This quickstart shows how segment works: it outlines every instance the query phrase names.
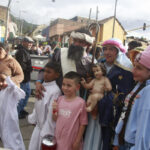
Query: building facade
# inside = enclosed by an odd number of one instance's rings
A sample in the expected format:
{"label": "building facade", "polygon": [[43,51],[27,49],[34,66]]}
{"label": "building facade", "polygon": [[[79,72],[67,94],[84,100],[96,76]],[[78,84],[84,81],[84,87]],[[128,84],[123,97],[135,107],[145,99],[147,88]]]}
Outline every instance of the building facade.
{"label": "building facade", "polygon": [[7,20],[7,7],[1,6],[0,7],[0,42],[4,42],[5,34],[5,28]]}
{"label": "building facade", "polygon": [[[65,45],[67,43],[69,43],[69,37],[71,32],[79,29],[84,27],[87,28],[88,28],[89,25],[89,20],[88,18],[78,17],[77,16],[69,20],[65,19],[57,19],[51,23],[50,28],[50,40],[53,41],[57,41],[62,43],[62,45]],[[98,21],[99,27],[98,38],[97,42],[100,43],[111,38],[112,38],[113,31],[113,27],[114,17],[112,16],[113,17],[106,18],[102,20]],[[126,32],[122,25],[121,24],[118,20],[119,19],[115,19],[114,37],[119,39],[124,43],[126,39]],[[93,36],[96,36],[96,27],[93,26],[91,29],[91,32]],[[90,23],[94,23],[96,21],[92,20]]]}

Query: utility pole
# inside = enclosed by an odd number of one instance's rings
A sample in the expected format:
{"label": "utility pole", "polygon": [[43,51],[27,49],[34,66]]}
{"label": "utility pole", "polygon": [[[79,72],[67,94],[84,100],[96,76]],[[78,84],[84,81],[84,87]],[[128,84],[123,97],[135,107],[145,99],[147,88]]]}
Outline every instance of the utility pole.
{"label": "utility pole", "polygon": [[96,22],[98,22],[98,14],[99,12],[98,7],[97,5],[96,16]]}
{"label": "utility pole", "polygon": [[21,23],[21,36],[23,36],[23,26],[24,20],[22,18]]}
{"label": "utility pole", "polygon": [[119,0],[115,0],[115,4],[114,17],[113,28],[112,35],[112,39],[114,37],[115,27],[116,14],[117,2]]}
{"label": "utility pole", "polygon": [[22,15],[22,13],[26,13],[26,11],[24,10],[20,10],[19,13],[19,36],[22,36],[23,26],[24,21],[25,20],[21,19]]}
{"label": "utility pole", "polygon": [[89,16],[88,23],[88,27],[90,25],[91,17],[92,8],[90,8]]}
{"label": "utility pole", "polygon": [[7,40],[7,36],[8,32],[7,27],[8,29],[9,16],[9,12],[11,1],[12,0],[9,0],[8,4],[7,9],[6,21],[5,32],[5,42]]}

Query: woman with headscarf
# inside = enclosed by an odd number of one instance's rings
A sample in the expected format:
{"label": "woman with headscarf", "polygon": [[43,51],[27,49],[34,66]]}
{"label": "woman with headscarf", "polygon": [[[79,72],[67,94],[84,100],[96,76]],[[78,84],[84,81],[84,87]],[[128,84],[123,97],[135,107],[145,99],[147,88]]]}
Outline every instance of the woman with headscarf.
{"label": "woman with headscarf", "polygon": [[150,60],[149,62],[150,56],[150,47],[149,47],[144,51],[142,52],[137,54],[134,58],[134,66],[132,71],[134,79],[137,83],[137,84],[133,90],[126,97],[124,107],[122,111],[121,116],[115,130],[116,134],[115,136],[114,143],[112,143],[116,146],[112,149],[115,150],[149,150],[150,148],[150,133],[149,135],[150,127],[150,76]]}
{"label": "woman with headscarf", "polygon": [[106,93],[103,99],[99,102],[98,106],[99,114],[99,120],[101,125],[102,131],[103,146],[103,150],[109,150],[110,148],[111,141],[112,135],[112,130],[116,125],[120,116],[123,105],[123,104],[125,97],[131,90],[134,86],[134,82],[133,77],[131,72],[132,68],[132,64],[125,54],[126,50],[120,40],[112,38],[102,43],[103,51],[105,59],[106,60],[102,62],[103,64],[106,68],[107,72],[107,76],[109,79],[112,85],[112,92]]}

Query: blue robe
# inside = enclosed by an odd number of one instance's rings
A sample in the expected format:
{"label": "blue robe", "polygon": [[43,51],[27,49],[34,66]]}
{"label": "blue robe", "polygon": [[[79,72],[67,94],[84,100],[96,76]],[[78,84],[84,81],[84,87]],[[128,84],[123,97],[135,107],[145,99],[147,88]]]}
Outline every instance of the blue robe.
{"label": "blue robe", "polygon": [[[131,72],[120,67],[116,65],[114,65],[111,69],[107,75],[112,85],[112,92],[106,93],[104,97],[100,100],[98,104],[99,116],[99,121],[101,125],[102,129],[103,146],[103,150],[109,150],[111,146],[111,139],[113,135],[112,127],[113,129],[117,123],[120,116],[124,100],[126,96],[131,90],[134,86],[134,82],[132,73]],[[114,106],[115,108],[115,114],[114,111]],[[115,99],[115,104],[114,101],[114,97]],[[115,97],[116,95],[116,99]]]}
{"label": "blue robe", "polygon": [[101,131],[101,127],[99,123],[99,119],[97,115],[97,119],[93,119],[90,113],[89,112],[88,119],[88,124],[85,134],[83,149],[84,150],[102,150],[102,145],[103,147],[102,140]]}
{"label": "blue robe", "polygon": [[[134,145],[129,149],[134,150],[150,150],[150,80],[147,80],[146,85],[138,94],[138,96],[135,100],[130,113],[126,128],[125,133],[125,141]],[[121,119],[118,124],[115,131],[116,131],[116,133],[114,141],[114,145],[119,145],[118,142],[118,135],[120,132],[123,125],[123,120]],[[135,87],[135,89],[134,90],[138,88],[139,84]]]}

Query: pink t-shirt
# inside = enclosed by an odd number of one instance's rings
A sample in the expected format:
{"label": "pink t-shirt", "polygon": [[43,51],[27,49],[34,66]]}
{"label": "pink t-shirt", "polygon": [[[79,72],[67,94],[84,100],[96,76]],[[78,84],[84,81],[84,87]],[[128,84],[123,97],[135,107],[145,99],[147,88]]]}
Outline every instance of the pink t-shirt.
{"label": "pink t-shirt", "polygon": [[86,108],[85,102],[82,98],[78,97],[77,97],[72,101],[67,101],[65,98],[65,96],[60,96],[58,100],[58,116],[56,124],[56,129],[55,134],[57,142],[57,150],[72,150],[72,146],[75,141],[75,139],[77,136],[79,129],[80,125],[87,125],[88,121],[87,120],[87,113],[85,108]]}

